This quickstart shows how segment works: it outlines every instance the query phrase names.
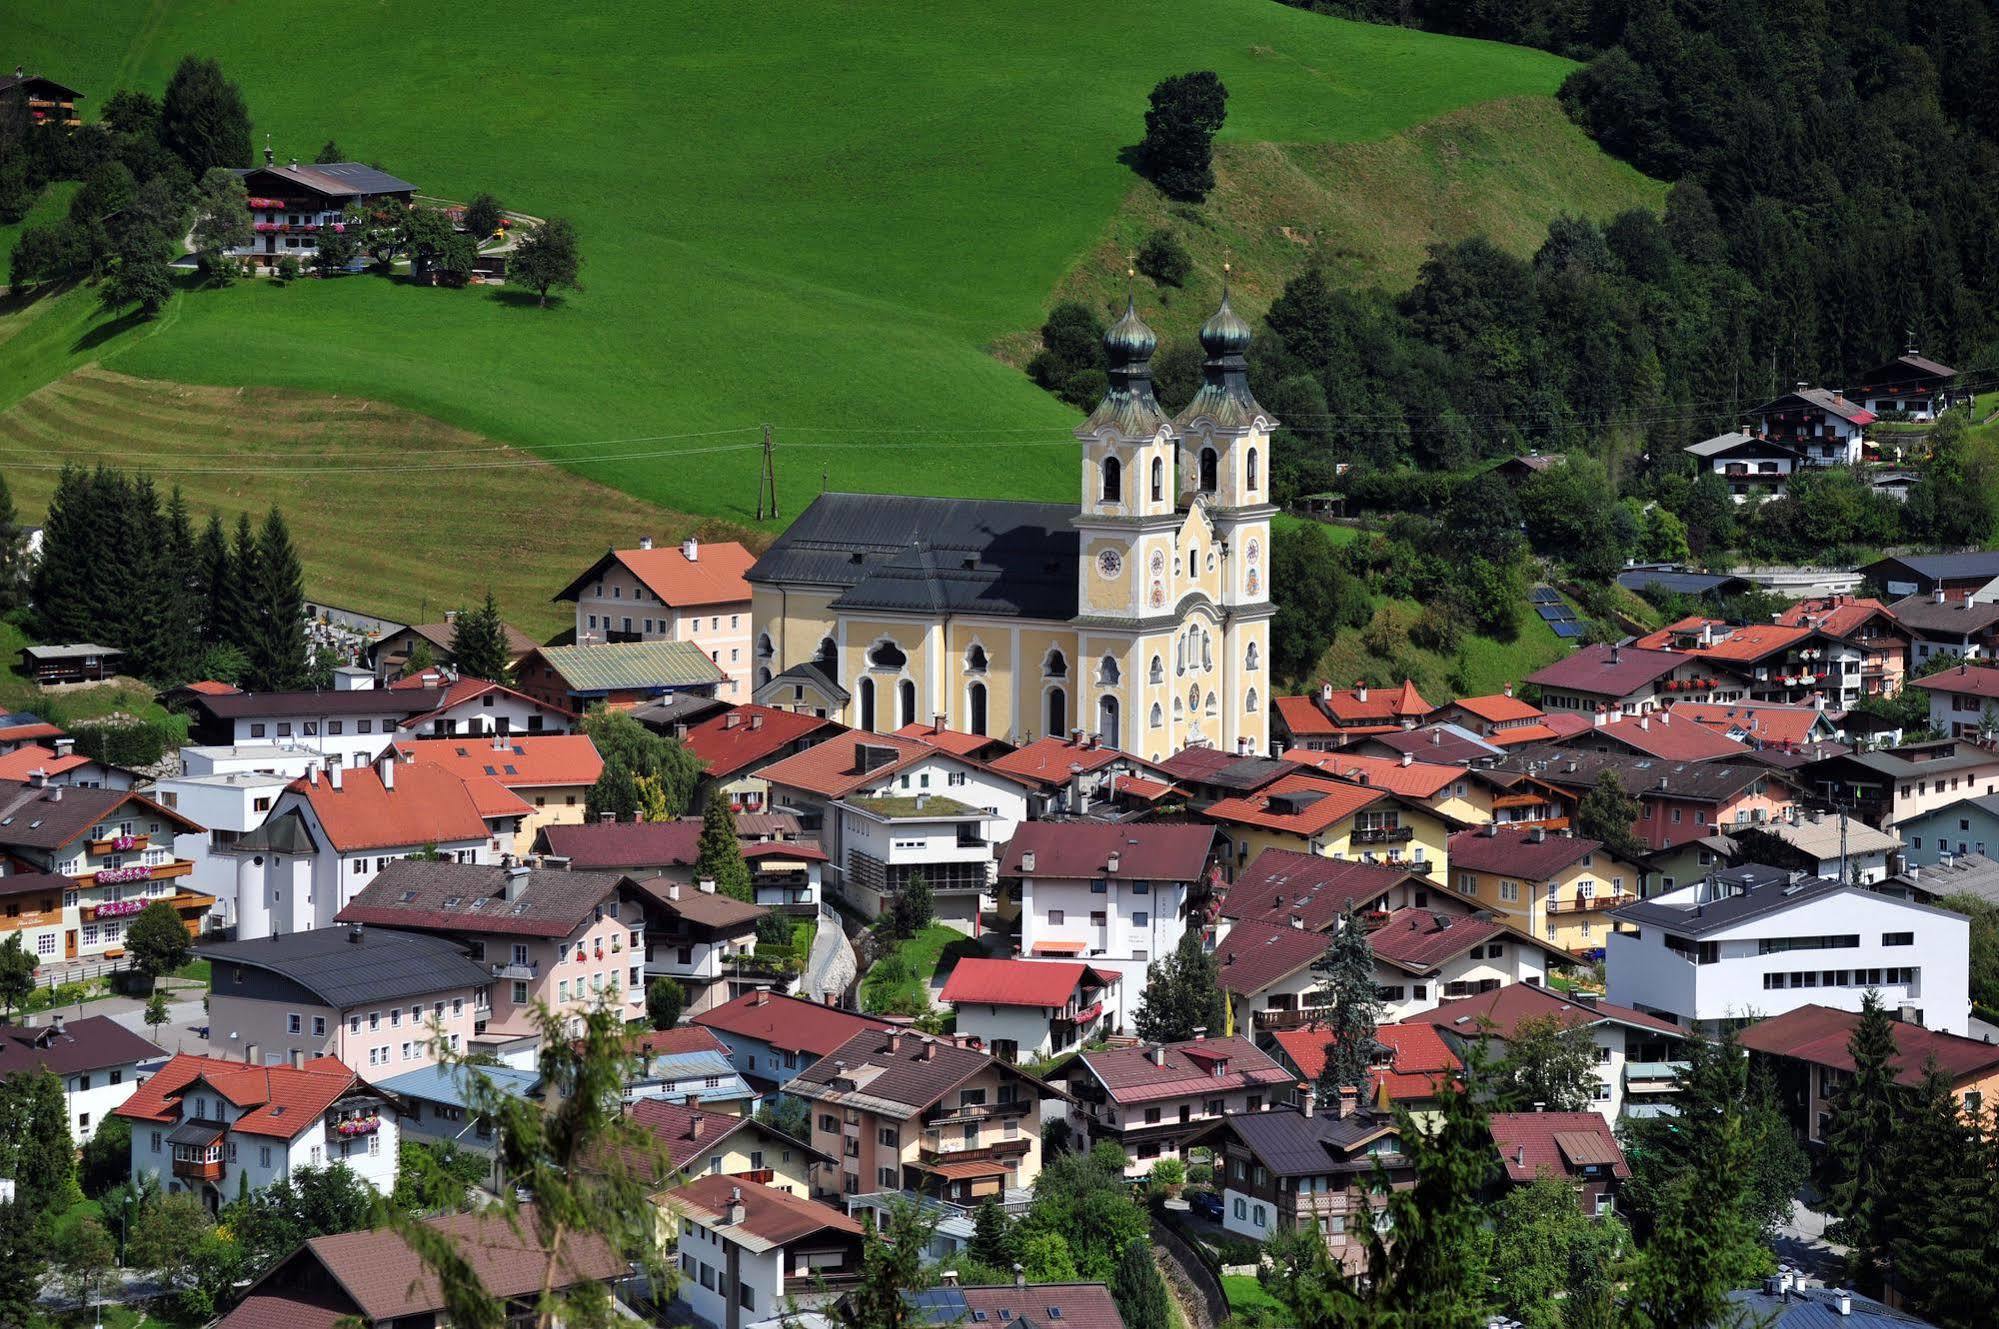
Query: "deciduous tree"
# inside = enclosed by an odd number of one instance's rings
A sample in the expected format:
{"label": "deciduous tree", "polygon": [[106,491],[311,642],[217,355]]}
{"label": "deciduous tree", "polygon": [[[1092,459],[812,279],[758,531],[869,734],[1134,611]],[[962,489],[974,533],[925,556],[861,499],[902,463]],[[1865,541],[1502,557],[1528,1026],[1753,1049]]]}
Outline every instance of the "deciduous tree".
{"label": "deciduous tree", "polygon": [[1615,854],[1628,858],[1641,852],[1643,848],[1632,829],[1642,813],[1637,799],[1625,791],[1621,779],[1615,771],[1606,770],[1599,777],[1595,785],[1583,795],[1578,805],[1576,827],[1578,835],[1602,843]]}
{"label": "deciduous tree", "polygon": [[1197,932],[1188,930],[1171,956],[1164,956],[1149,965],[1141,1005],[1134,1019],[1134,1031],[1147,1042],[1175,1042],[1192,1038],[1196,1027],[1218,1032],[1227,1026],[1227,1005],[1213,957],[1204,950]]}
{"label": "deciduous tree", "polygon": [[1171,198],[1201,202],[1213,187],[1212,140],[1225,121],[1229,91],[1213,71],[1203,70],[1163,79],[1150,94],[1144,134],[1138,153],[1141,170]]}
{"label": "deciduous tree", "polygon": [[677,1025],[684,1006],[685,994],[678,980],[662,975],[652,979],[646,990],[646,1002],[649,1022],[655,1030],[669,1029]]}
{"label": "deciduous tree", "polygon": [[564,218],[551,218],[537,226],[529,228],[518,242],[508,262],[508,279],[536,292],[539,306],[545,307],[550,291],[560,289],[581,291],[579,277],[582,260],[575,226]]}
{"label": "deciduous tree", "polygon": [[195,205],[196,218],[192,239],[202,273],[211,280],[226,283],[236,274],[237,264],[231,252],[249,247],[255,238],[243,179],[233,171],[218,167],[210,169],[201,179]]}
{"label": "deciduous tree", "polygon": [[1565,1112],[1585,1111],[1593,1106],[1598,1079],[1594,1037],[1588,1023],[1556,1014],[1521,1019],[1506,1038],[1506,1053],[1494,1068],[1497,1092],[1509,1111],[1547,1110]]}
{"label": "deciduous tree", "polygon": [[22,934],[18,929],[10,931],[4,943],[0,943],[0,1012],[9,1023],[13,1013],[35,990],[35,973],[38,963],[37,957],[22,944]]}
{"label": "deciduous tree", "polygon": [[192,941],[179,914],[169,902],[161,899],[148,905],[134,917],[126,932],[125,945],[132,969],[153,981],[177,970],[187,963],[192,951]]}

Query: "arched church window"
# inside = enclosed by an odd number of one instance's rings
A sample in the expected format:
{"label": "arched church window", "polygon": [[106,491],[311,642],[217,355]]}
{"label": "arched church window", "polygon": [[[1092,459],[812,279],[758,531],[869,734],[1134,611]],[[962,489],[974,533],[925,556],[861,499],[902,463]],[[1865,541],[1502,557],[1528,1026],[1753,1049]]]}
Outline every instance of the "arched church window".
{"label": "arched church window", "polygon": [[1164,723],[1164,714],[1162,706],[1156,702],[1150,707],[1149,726],[1154,729],[1162,728]]}
{"label": "arched church window", "polygon": [[1107,686],[1116,686],[1120,681],[1121,673],[1115,657],[1107,654],[1101,658],[1098,677],[1100,684]]}
{"label": "arched church window", "polygon": [[1045,707],[1046,731],[1049,736],[1058,738],[1064,736],[1069,728],[1067,715],[1066,690],[1060,687],[1048,689]]}
{"label": "arched church window", "polygon": [[1155,456],[1150,463],[1150,498],[1153,503],[1163,502],[1164,480],[1164,467],[1162,458]]}
{"label": "arched church window", "polygon": [[1254,493],[1258,486],[1258,450],[1252,447],[1247,450],[1245,473],[1247,490]]}
{"label": "arched church window", "polygon": [[773,676],[771,670],[767,667],[760,667],[757,671],[757,686],[760,688],[770,683]]}
{"label": "arched church window", "polygon": [[1215,692],[1209,692],[1206,697],[1204,703],[1204,711],[1206,715],[1213,716],[1218,714],[1218,700],[1219,694]]}
{"label": "arched church window", "polygon": [[983,735],[987,734],[987,689],[983,683],[974,681],[969,685],[967,691],[967,730],[974,734]]}
{"label": "arched church window", "polygon": [[974,673],[985,673],[988,669],[988,658],[981,644],[973,643],[967,650],[965,660],[965,666],[968,671]]}
{"label": "arched church window", "polygon": [[858,683],[856,692],[859,705],[859,728],[864,732],[872,732],[876,727],[876,703],[875,685],[872,678],[864,677]]}
{"label": "arched church window", "polygon": [[1153,684],[1161,684],[1164,680],[1164,670],[1163,661],[1160,656],[1156,655],[1151,658],[1148,674],[1149,682]]}
{"label": "arched church window", "polygon": [[1121,492],[1121,464],[1116,457],[1107,457],[1102,464],[1102,500],[1106,503],[1117,503],[1122,501]]}
{"label": "arched church window", "polygon": [[1247,693],[1245,700],[1245,713],[1254,714],[1258,708],[1258,694],[1255,688],[1250,688]]}
{"label": "arched church window", "polygon": [[1202,667],[1205,671],[1213,669],[1212,638],[1204,630],[1201,634],[1201,645]]}
{"label": "arched church window", "polygon": [[1190,548],[1188,554],[1188,576],[1191,580],[1199,577],[1199,559],[1198,548]]}
{"label": "arched church window", "polygon": [[899,669],[906,665],[908,657],[893,640],[884,639],[870,648],[868,655],[869,664],[875,668],[891,670]]}
{"label": "arched church window", "polygon": [[827,676],[835,682],[839,681],[838,653],[836,644],[830,636],[821,639],[812,662],[825,672]]}
{"label": "arched church window", "polygon": [[774,645],[768,631],[759,634],[756,652],[757,658],[761,660],[767,660],[774,657]]}
{"label": "arched church window", "polygon": [[1064,678],[1067,674],[1066,658],[1058,648],[1051,648],[1045,658],[1043,671],[1045,676],[1051,678]]}
{"label": "arched church window", "polygon": [[1260,668],[1258,645],[1253,641],[1247,645],[1245,653],[1245,670],[1254,671]]}
{"label": "arched church window", "polygon": [[1098,733],[1103,743],[1112,748],[1121,747],[1120,720],[1120,703],[1116,697],[1105,695],[1100,698],[1098,724]]}
{"label": "arched church window", "polygon": [[913,681],[905,679],[898,684],[898,724],[904,726],[917,722],[917,691]]}
{"label": "arched church window", "polygon": [[1184,675],[1186,666],[1186,645],[1184,637],[1176,637],[1174,645],[1175,655],[1175,676]]}
{"label": "arched church window", "polygon": [[1212,493],[1218,488],[1218,453],[1211,447],[1204,447],[1199,454],[1199,487],[1202,492]]}

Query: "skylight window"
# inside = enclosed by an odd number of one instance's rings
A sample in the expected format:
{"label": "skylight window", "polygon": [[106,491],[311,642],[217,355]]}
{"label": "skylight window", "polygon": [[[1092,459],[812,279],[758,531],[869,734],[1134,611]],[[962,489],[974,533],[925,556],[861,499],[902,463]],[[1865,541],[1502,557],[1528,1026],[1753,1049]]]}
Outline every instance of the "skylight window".
{"label": "skylight window", "polygon": [[489,764],[482,767],[483,771],[486,776],[494,776],[498,774],[497,768]]}
{"label": "skylight window", "polygon": [[442,902],[442,908],[455,908],[461,903],[462,897],[455,895],[444,898]]}
{"label": "skylight window", "polygon": [[409,903],[415,900],[417,893],[413,890],[405,890],[400,897],[402,903]]}

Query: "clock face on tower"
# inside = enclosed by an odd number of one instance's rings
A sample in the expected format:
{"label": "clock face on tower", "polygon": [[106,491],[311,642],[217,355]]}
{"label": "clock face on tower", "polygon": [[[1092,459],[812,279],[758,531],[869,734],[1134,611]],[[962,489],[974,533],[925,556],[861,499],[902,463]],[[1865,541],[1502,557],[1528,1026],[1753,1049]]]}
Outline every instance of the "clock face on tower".
{"label": "clock face on tower", "polygon": [[1115,579],[1122,571],[1122,557],[1116,550],[1106,549],[1100,553],[1097,559],[1098,572],[1106,579]]}

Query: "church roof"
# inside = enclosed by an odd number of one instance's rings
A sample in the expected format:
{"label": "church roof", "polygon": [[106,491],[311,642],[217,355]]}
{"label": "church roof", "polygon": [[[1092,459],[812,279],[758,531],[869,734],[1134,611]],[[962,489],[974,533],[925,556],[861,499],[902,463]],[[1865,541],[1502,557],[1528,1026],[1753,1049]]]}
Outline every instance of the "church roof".
{"label": "church roof", "polygon": [[829,492],[818,496],[747,574],[752,583],[802,583],[840,588],[834,609],[922,613],[965,613],[1068,622],[1077,614],[1079,538],[1071,524],[1077,513],[1072,505]]}

